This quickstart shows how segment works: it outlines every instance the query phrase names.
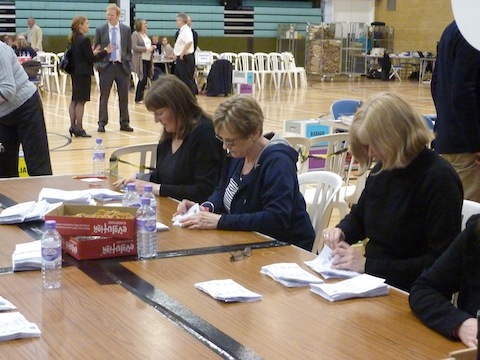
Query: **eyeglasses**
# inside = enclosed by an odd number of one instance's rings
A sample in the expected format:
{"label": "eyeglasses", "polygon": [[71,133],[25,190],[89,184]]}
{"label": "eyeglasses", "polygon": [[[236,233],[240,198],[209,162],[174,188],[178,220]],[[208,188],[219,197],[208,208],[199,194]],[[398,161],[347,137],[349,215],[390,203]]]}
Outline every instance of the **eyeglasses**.
{"label": "eyeglasses", "polygon": [[230,261],[240,261],[252,255],[252,251],[251,247],[246,247],[246,248],[242,250],[237,250],[229,253],[231,254]]}
{"label": "eyeglasses", "polygon": [[218,140],[222,142],[225,146],[231,148],[237,145],[238,143],[242,138],[239,138],[235,140],[229,141],[224,139],[217,135],[215,135]]}

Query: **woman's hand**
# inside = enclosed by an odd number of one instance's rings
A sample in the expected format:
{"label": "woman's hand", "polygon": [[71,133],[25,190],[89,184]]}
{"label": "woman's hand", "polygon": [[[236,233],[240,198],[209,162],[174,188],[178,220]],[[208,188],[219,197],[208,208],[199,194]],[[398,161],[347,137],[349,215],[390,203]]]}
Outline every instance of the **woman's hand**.
{"label": "woman's hand", "polygon": [[184,199],[178,204],[177,208],[177,212],[173,214],[173,216],[178,215],[182,215],[186,213],[186,212],[196,203],[190,200]]}
{"label": "woman's hand", "polygon": [[144,189],[145,185],[150,184],[154,185],[154,183],[142,180],[136,179],[136,175],[134,173],[133,175],[127,178],[116,180],[112,185],[116,188],[120,188],[127,185],[129,183],[135,183],[135,188],[137,192],[142,193],[144,192]]}
{"label": "woman's hand", "polygon": [[132,174],[131,176],[127,178],[123,178],[119,179],[112,184],[115,188],[120,188],[127,185],[127,184],[132,182],[136,182],[136,174]]}
{"label": "woman's hand", "polygon": [[189,229],[216,229],[221,215],[212,213],[205,211],[200,211],[198,213],[180,221],[181,227]]}
{"label": "woman's hand", "polygon": [[337,245],[340,241],[345,241],[345,236],[342,230],[338,228],[334,227],[336,228],[327,228],[322,231],[322,234],[324,239],[324,243],[328,246],[333,250]]}
{"label": "woman's hand", "polygon": [[101,50],[101,46],[99,45],[98,44],[95,48],[92,44],[92,51],[94,55],[97,55]]}
{"label": "woman's hand", "polygon": [[332,251],[331,255],[334,259],[332,266],[333,269],[346,270],[357,271],[355,272],[364,273],[365,269],[366,258],[362,255],[350,245],[344,241],[340,241]]}
{"label": "woman's hand", "polygon": [[458,336],[461,341],[468,347],[472,348],[477,346],[477,330],[478,326],[476,318],[469,318],[461,324],[458,330]]}

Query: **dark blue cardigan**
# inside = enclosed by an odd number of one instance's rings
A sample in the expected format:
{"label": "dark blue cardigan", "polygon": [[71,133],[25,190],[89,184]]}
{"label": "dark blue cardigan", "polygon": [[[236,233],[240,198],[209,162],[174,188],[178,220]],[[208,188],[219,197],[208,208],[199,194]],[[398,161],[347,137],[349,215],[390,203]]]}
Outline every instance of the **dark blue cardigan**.
{"label": "dark blue cardigan", "polygon": [[243,166],[244,158],[237,159],[228,157],[223,168],[221,182],[208,200],[214,204],[214,212],[222,215],[218,224],[218,229],[227,230],[257,231],[279,240],[291,243],[310,251],[312,249],[315,233],[308,215],[304,198],[299,190],[298,179],[296,171],[296,164],[298,153],[284,141],[268,144],[261,154],[257,163],[248,177],[248,181],[242,181],[231,203],[231,210],[228,214],[223,204],[224,193],[230,179],[236,171],[240,171]]}

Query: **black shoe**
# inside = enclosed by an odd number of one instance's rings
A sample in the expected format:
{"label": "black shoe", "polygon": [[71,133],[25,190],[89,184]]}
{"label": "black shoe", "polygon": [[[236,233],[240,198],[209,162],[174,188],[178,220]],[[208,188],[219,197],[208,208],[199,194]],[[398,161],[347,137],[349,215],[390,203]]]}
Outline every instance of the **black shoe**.
{"label": "black shoe", "polygon": [[83,130],[74,131],[75,137],[80,137],[89,138],[92,136],[88,134],[84,131],[86,130],[81,129]]}
{"label": "black shoe", "polygon": [[72,137],[75,131],[74,131],[73,127],[70,127],[69,130],[70,137]]}
{"label": "black shoe", "polygon": [[104,133],[105,131],[105,126],[103,125],[99,125],[97,131],[97,132],[101,132]]}
{"label": "black shoe", "polygon": [[120,127],[120,131],[131,132],[132,132],[135,130],[127,124],[128,125],[123,125]]}

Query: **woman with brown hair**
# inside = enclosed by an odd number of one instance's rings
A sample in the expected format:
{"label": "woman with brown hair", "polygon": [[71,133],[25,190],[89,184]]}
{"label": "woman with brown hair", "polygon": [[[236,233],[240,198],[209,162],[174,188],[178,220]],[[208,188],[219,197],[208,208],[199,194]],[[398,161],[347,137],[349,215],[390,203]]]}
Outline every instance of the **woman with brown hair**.
{"label": "woman with brown hair", "polygon": [[108,55],[112,50],[109,44],[105,49],[101,50],[99,45],[93,49],[89,38],[85,36],[88,32],[90,27],[87,17],[77,16],[72,19],[71,32],[68,38],[72,54],[73,66],[73,71],[71,75],[72,81],[72,98],[69,108],[69,112],[71,124],[69,130],[70,136],[74,135],[77,137],[90,137],[83,128],[83,116],[85,103],[90,100],[91,84],[91,77],[93,74],[93,63]]}
{"label": "woman with brown hair", "polygon": [[135,181],[137,191],[142,191],[145,184],[154,182],[153,193],[157,196],[173,197],[177,199],[190,198],[199,201],[204,199],[212,193],[219,180],[222,163],[225,154],[222,149],[221,144],[216,138],[211,118],[204,112],[187,86],[174,75],[166,75],[153,83],[145,98],[145,107],[153,113],[155,122],[163,125],[163,130],[157,150],[157,160],[156,167],[150,174],[134,174],[126,179],[121,179],[114,183],[116,187]]}

